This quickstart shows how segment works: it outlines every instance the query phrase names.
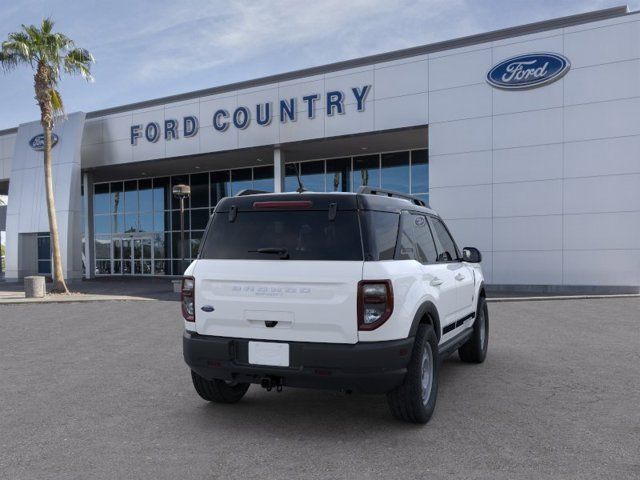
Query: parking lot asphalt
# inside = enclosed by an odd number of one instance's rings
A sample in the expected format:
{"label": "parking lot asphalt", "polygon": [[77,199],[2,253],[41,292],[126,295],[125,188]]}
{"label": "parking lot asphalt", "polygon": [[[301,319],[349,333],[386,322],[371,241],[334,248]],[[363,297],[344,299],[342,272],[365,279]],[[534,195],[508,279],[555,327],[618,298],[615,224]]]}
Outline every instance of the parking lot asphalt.
{"label": "parking lot asphalt", "polygon": [[0,306],[0,477],[10,479],[125,479],[258,478],[262,479],[343,478],[451,478],[530,479],[640,478],[640,298],[490,303],[491,330],[488,359],[483,365],[466,365],[453,356],[442,364],[436,413],[427,426],[406,425],[391,418],[384,396],[346,395],[320,391],[286,389],[281,393],[267,392],[254,385],[240,404],[220,406],[206,403],[195,394],[181,352],[182,325],[176,302],[159,301]]}

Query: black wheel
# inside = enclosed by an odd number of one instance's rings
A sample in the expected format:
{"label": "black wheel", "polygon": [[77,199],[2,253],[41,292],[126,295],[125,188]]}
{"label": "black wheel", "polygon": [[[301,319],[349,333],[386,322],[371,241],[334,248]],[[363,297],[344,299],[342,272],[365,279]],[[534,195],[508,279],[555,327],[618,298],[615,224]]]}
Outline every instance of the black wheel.
{"label": "black wheel", "polygon": [[482,363],[486,358],[488,346],[489,328],[489,318],[487,304],[484,297],[480,297],[479,301],[471,338],[462,346],[458,349],[459,357],[463,362],[472,363]]}
{"label": "black wheel", "polygon": [[250,385],[249,383],[230,384],[222,380],[215,379],[213,380],[207,380],[191,370],[192,381],[197,393],[205,400],[217,403],[235,403],[241,400],[247,391]]}
{"label": "black wheel", "polygon": [[408,422],[424,424],[429,421],[435,408],[438,385],[438,343],[436,335],[431,325],[420,325],[417,332],[411,358],[408,366],[407,373],[403,384],[395,389],[387,393],[387,398],[392,414],[398,419]]}

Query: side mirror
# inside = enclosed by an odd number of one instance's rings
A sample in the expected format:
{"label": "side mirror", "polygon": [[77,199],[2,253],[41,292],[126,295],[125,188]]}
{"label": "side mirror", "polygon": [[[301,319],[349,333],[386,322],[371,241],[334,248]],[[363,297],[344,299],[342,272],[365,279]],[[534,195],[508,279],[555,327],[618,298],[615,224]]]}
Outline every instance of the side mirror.
{"label": "side mirror", "polygon": [[480,263],[482,260],[482,256],[479,250],[473,247],[464,247],[462,253],[463,261],[471,263]]}

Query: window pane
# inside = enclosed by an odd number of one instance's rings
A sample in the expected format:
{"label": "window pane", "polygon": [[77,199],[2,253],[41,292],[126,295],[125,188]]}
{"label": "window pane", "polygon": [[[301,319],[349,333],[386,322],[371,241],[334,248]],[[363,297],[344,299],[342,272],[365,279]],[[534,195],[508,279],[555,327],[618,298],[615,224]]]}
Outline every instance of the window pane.
{"label": "window pane", "polygon": [[211,203],[214,207],[221,199],[225,197],[230,196],[230,176],[229,171],[221,171],[217,172],[213,172],[210,174],[211,178]]}
{"label": "window pane", "polygon": [[137,213],[139,208],[138,197],[137,184],[137,180],[124,182],[124,187],[125,213]]}
{"label": "window pane", "polygon": [[111,200],[111,213],[124,212],[123,197],[123,182],[113,182],[110,184],[111,192],[110,196]]}
{"label": "window pane", "polygon": [[152,183],[151,179],[145,179],[143,180],[139,180],[138,184],[139,192],[138,196],[139,200],[139,212],[149,212],[153,211],[153,196]]}
{"label": "window pane", "polygon": [[155,234],[154,237],[154,258],[164,258],[167,250],[165,246],[168,242],[168,236],[164,234]]}
{"label": "window pane", "polygon": [[274,188],[274,171],[273,166],[267,166],[263,167],[258,167],[254,168],[253,175],[254,175],[253,188],[259,190],[270,192],[273,192]]}
{"label": "window pane", "polygon": [[295,192],[299,187],[298,183],[297,178],[296,168],[300,168],[300,163],[291,163],[285,165],[285,192]]}
{"label": "window pane", "polygon": [[114,261],[113,264],[113,274],[121,274],[122,272],[122,262],[120,261]]}
{"label": "window pane", "polygon": [[111,241],[109,237],[95,237],[95,259],[111,259]]}
{"label": "window pane", "polygon": [[132,240],[130,239],[123,239],[122,242],[122,255],[124,260],[128,260],[131,259],[132,255]]}
{"label": "window pane", "polygon": [[191,245],[190,258],[196,258],[197,256],[203,234],[203,232],[201,231],[192,231],[191,234]]}
{"label": "window pane", "polygon": [[205,229],[209,219],[209,209],[198,209],[194,210],[191,210],[191,228],[194,229],[201,230]]}
{"label": "window pane", "polygon": [[130,214],[125,214],[124,219],[124,233],[132,233],[138,231],[138,217],[137,213],[132,213]]}
{"label": "window pane", "polygon": [[428,150],[423,150],[411,151],[411,193],[427,193],[429,190]]}
{"label": "window pane", "polygon": [[154,228],[153,225],[154,215],[152,214],[140,214],[139,219],[139,230],[142,232],[152,232]]}
{"label": "window pane", "polygon": [[119,214],[110,216],[111,218],[112,232],[115,233],[124,233],[124,229],[125,223],[124,218],[124,214],[120,213]]}
{"label": "window pane", "polygon": [[169,186],[169,178],[165,177],[161,178],[157,178],[153,179],[153,195],[154,211],[160,211],[165,210],[170,208],[169,204],[171,196]]}
{"label": "window pane", "polygon": [[243,190],[252,188],[252,168],[247,168],[245,169],[239,169],[231,171],[231,177],[232,183],[231,194],[234,195]]}
{"label": "window pane", "polygon": [[122,247],[122,243],[121,239],[114,238],[113,241],[113,258],[116,259],[121,259],[122,257],[122,250],[121,252]]}
{"label": "window pane", "polygon": [[457,260],[459,256],[455,243],[442,222],[438,219],[430,218],[430,223],[435,237],[437,241],[438,261],[446,261]]}
{"label": "window pane", "polygon": [[111,272],[111,262],[108,260],[102,260],[100,261],[96,261],[96,274],[110,274]]}
{"label": "window pane", "polygon": [[[182,258],[181,245],[181,232],[174,232],[172,235],[172,257],[178,259]],[[189,232],[185,232],[184,253],[185,257],[188,257],[189,247],[188,243],[189,241]]]}
{"label": "window pane", "polygon": [[326,165],[326,191],[334,192],[347,192],[351,191],[351,158],[343,158],[339,159],[327,160]]}
{"label": "window pane", "polygon": [[169,212],[155,212],[154,215],[154,231],[159,232],[165,231],[170,229],[169,225],[170,221],[170,216]]}
{"label": "window pane", "polygon": [[402,192],[409,193],[409,152],[396,152],[396,153],[381,154],[382,174],[382,188]]}
{"label": "window pane", "polygon": [[[177,210],[172,212],[172,230],[177,231],[181,231],[181,214],[179,210]],[[188,210],[184,212],[184,229],[189,231],[190,227],[189,218],[190,217]]]}
{"label": "window pane", "polygon": [[94,234],[109,234],[111,231],[111,227],[110,223],[111,215],[94,215]]}
{"label": "window pane", "polygon": [[398,236],[399,214],[387,212],[367,211],[365,215],[368,233],[367,238],[369,258],[367,260],[377,261],[380,260],[390,260],[394,258],[397,236]]}
{"label": "window pane", "polygon": [[50,261],[44,260],[46,261],[38,261],[38,273],[41,274],[51,274],[51,261],[49,260]]}
{"label": "window pane", "polygon": [[154,271],[155,275],[162,275],[171,273],[166,270],[166,261],[164,260],[156,260],[154,263]]}
{"label": "window pane", "polygon": [[354,157],[353,161],[354,175],[353,173],[354,192],[361,186],[365,186],[380,187],[380,180],[379,155],[367,155],[369,156]]}
{"label": "window pane", "polygon": [[324,169],[324,161],[316,161],[314,162],[305,162],[301,163],[301,173],[302,179],[305,189],[310,191],[321,192],[325,192],[324,178],[325,174]]}
{"label": "window pane", "polygon": [[93,208],[95,214],[102,214],[110,212],[110,204],[109,183],[99,184],[94,185],[94,199]]}
{"label": "window pane", "polygon": [[268,253],[259,253],[259,249],[266,247],[285,249],[291,260],[362,260],[363,256],[358,218],[356,211],[340,211],[333,221],[329,220],[326,210],[305,211],[251,211],[243,212],[231,223],[226,214],[215,215],[203,248],[202,257],[208,259],[231,259],[278,260],[278,254]]}
{"label": "window pane", "polygon": [[422,263],[432,263],[436,261],[437,257],[437,252],[433,237],[426,218],[422,215],[408,215],[409,221],[413,224],[413,228],[415,235],[416,246],[417,250],[416,255],[416,259]]}
{"label": "window pane", "polygon": [[205,207],[209,207],[209,173],[191,174],[191,208]]}
{"label": "window pane", "polygon": [[40,260],[49,260],[51,257],[51,249],[50,236],[46,235],[47,236],[42,236],[38,235],[37,240],[37,258]]}

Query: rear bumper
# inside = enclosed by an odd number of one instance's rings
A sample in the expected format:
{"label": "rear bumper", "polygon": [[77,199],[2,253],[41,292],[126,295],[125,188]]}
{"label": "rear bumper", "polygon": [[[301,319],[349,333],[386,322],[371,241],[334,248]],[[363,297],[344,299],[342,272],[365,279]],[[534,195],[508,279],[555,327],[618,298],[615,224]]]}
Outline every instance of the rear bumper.
{"label": "rear bumper", "polygon": [[287,342],[290,346],[290,367],[276,367],[248,364],[248,339],[206,336],[185,332],[183,338],[183,350],[185,362],[194,371],[206,379],[220,379],[245,383],[259,383],[264,376],[278,377],[284,386],[358,391],[368,393],[384,393],[400,385],[403,381],[411,354],[414,338],[382,342],[360,343],[354,345],[298,342]]}

